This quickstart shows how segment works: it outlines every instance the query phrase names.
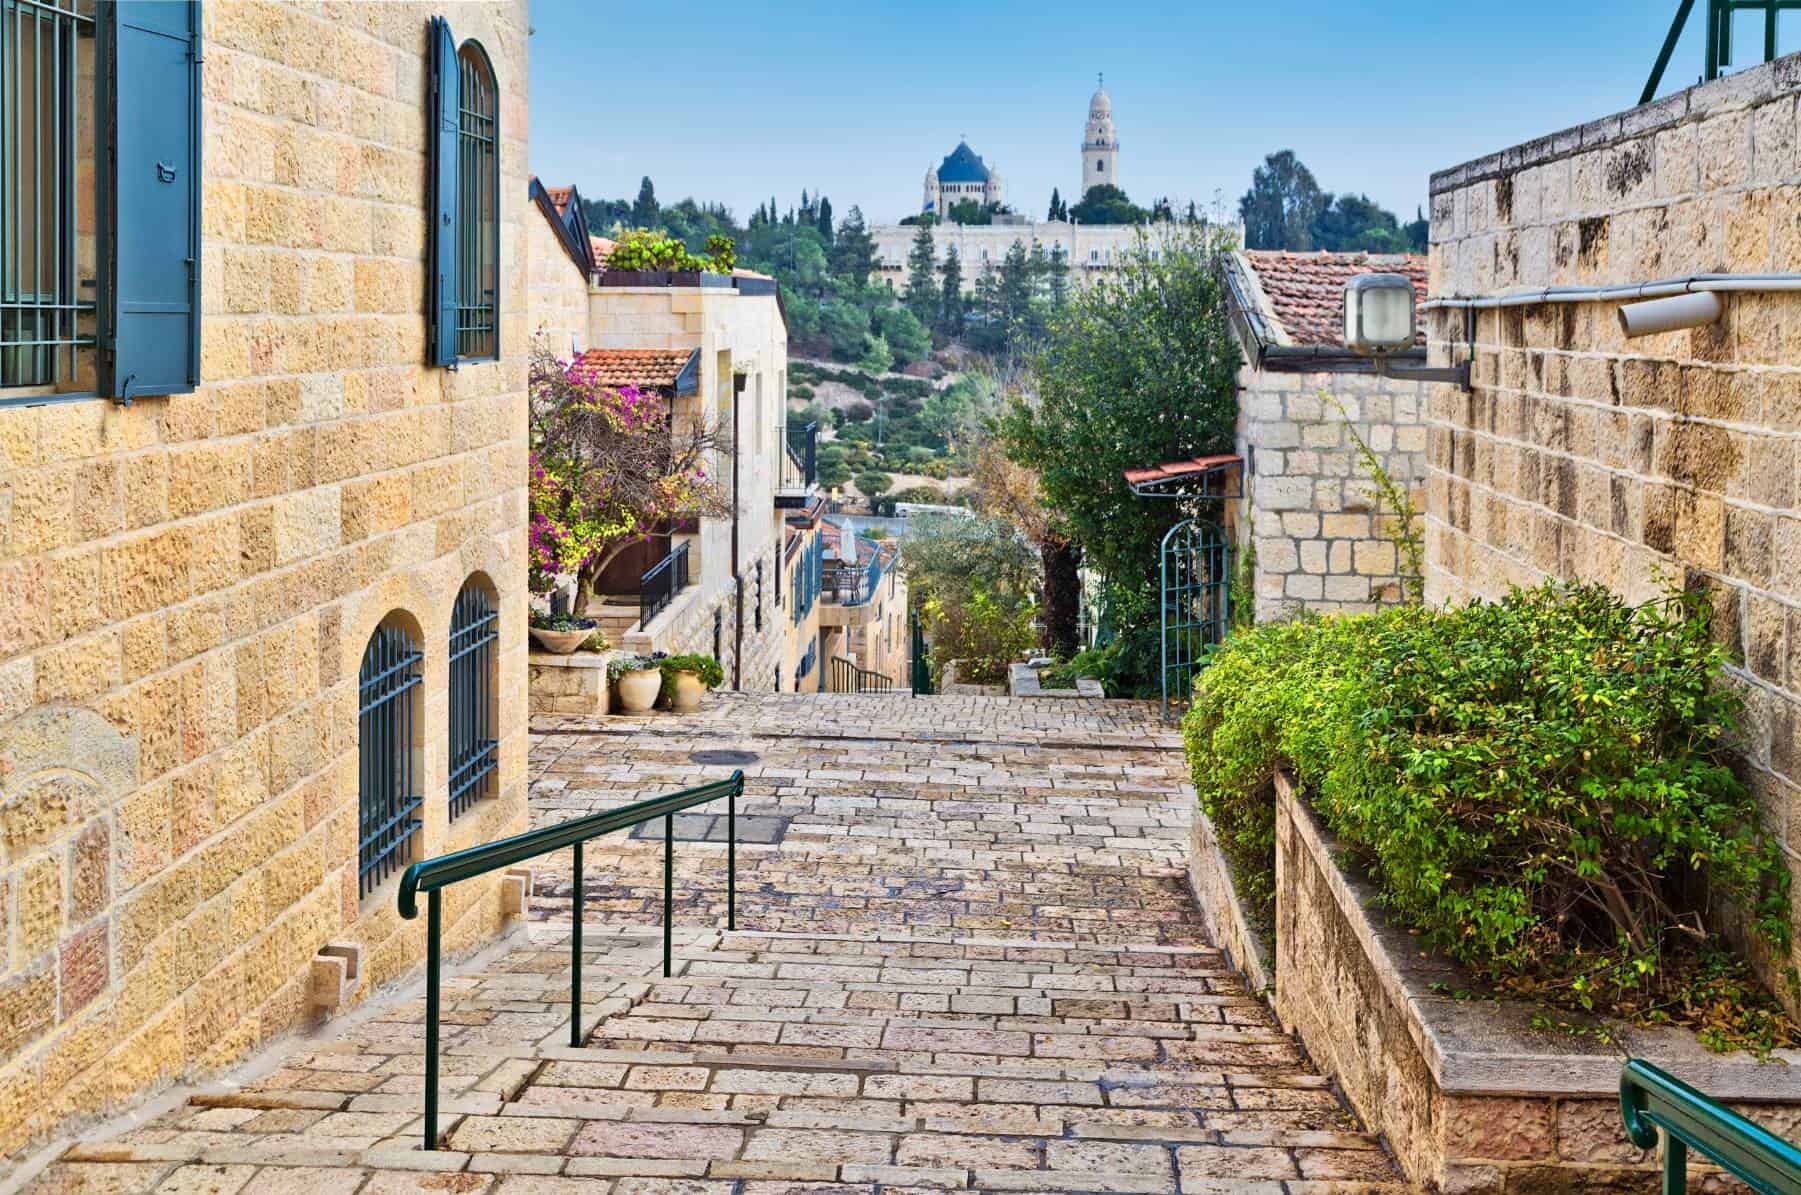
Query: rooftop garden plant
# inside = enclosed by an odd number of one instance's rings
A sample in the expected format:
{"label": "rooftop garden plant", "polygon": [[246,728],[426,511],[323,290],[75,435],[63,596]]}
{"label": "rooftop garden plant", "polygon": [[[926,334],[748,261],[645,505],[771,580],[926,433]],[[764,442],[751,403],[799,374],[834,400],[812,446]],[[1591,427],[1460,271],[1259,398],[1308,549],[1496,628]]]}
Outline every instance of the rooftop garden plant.
{"label": "rooftop garden plant", "polygon": [[1757,805],[1729,768],[1725,743],[1740,707],[1721,679],[1723,651],[1709,636],[1706,598],[1678,593],[1630,607],[1601,586],[1545,586],[1457,609],[1399,608],[1376,614],[1260,626],[1233,636],[1202,675],[1184,728],[1197,791],[1248,902],[1268,915],[1273,907],[1274,817],[1269,785],[1278,767],[1289,767],[1323,821],[1373,879],[1389,912],[1483,982],[1566,1009],[1620,1013],[1640,1022],[1688,1023],[1712,1048],[1788,1044],[1795,1032],[1714,932],[1724,908],[1742,914],[1755,938],[1780,956],[1789,942],[1789,874],[1774,839],[1760,828]]}
{"label": "rooftop garden plant", "polygon": [[608,680],[616,682],[622,677],[628,674],[659,669],[664,658],[662,652],[650,655],[634,654],[623,654],[616,656],[607,663]]}
{"label": "rooftop garden plant", "polygon": [[637,229],[622,234],[606,257],[605,268],[610,271],[647,271],[732,273],[737,261],[735,243],[731,238],[720,235],[710,236],[706,242],[706,256],[697,256],[680,240],[658,230]]}

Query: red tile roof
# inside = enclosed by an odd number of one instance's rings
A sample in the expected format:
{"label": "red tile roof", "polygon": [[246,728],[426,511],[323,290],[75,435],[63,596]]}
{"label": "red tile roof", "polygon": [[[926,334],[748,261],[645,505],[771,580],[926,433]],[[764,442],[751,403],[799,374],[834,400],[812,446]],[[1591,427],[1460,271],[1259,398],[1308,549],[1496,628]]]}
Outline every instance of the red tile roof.
{"label": "red tile roof", "polygon": [[1242,457],[1235,454],[1222,454],[1167,463],[1143,468],[1126,470],[1124,476],[1130,485],[1139,485],[1149,482],[1161,482],[1174,480],[1242,463]]}
{"label": "red tile roof", "polygon": [[632,385],[642,388],[671,388],[696,350],[632,349],[592,349],[581,354],[580,361],[596,372],[596,380],[606,386]]}
{"label": "red tile roof", "polygon": [[1427,257],[1420,255],[1384,255],[1364,253],[1304,253],[1248,250],[1243,253],[1267,299],[1265,315],[1275,317],[1295,345],[1341,345],[1343,340],[1343,292],[1346,283],[1355,275],[1373,272],[1405,274],[1414,283],[1416,303],[1426,300],[1428,281]]}
{"label": "red tile roof", "polygon": [[574,187],[545,187],[546,192],[559,215],[566,215],[570,201],[574,192]]}

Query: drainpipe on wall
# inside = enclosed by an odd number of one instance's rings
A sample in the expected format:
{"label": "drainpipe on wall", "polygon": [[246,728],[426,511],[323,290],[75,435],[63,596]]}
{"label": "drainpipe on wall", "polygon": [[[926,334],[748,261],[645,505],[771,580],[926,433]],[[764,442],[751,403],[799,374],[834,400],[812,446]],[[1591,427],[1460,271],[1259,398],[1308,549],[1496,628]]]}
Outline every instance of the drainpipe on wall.
{"label": "drainpipe on wall", "polygon": [[731,566],[735,601],[733,689],[742,689],[743,659],[744,587],[741,573],[740,550],[741,499],[740,484],[740,428],[741,396],[736,387],[736,375],[734,374],[732,397],[733,412],[732,433],[732,483]]}

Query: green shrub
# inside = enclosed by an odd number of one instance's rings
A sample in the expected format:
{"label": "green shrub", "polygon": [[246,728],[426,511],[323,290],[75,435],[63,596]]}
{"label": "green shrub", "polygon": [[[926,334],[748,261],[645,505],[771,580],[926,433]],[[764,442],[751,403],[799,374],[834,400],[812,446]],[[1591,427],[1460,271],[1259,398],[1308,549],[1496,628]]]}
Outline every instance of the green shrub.
{"label": "green shrub", "polygon": [[875,470],[870,470],[858,474],[854,479],[855,487],[867,497],[874,498],[886,492],[892,486],[892,478],[886,473]]}
{"label": "green shrub", "polygon": [[1757,806],[1728,768],[1723,741],[1738,712],[1737,698],[1718,682],[1724,652],[1709,637],[1706,599],[1685,594],[1630,608],[1601,586],[1545,586],[1457,609],[1398,608],[1377,614],[1261,626],[1235,635],[1200,676],[1184,729],[1200,803],[1213,821],[1242,892],[1267,915],[1273,903],[1273,811],[1268,785],[1278,766],[1289,766],[1326,824],[1369,872],[1391,912],[1481,979],[1579,1008],[1657,1009],[1684,980],[1674,959],[1699,931],[1709,898],[1747,912],[1757,935],[1781,954],[1788,946],[1788,873],[1775,842],[1759,828]]}
{"label": "green shrub", "polygon": [[673,699],[677,674],[683,672],[693,673],[708,690],[718,689],[724,682],[723,667],[713,655],[700,653],[688,653],[661,657],[658,662],[662,678],[658,701],[666,704]]}

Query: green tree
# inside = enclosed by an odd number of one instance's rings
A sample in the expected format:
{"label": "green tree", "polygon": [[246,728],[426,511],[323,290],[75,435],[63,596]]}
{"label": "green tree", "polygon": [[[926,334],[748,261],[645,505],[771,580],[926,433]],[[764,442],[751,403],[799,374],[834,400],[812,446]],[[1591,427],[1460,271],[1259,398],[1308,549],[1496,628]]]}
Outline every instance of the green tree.
{"label": "green tree", "polygon": [[1106,225],[1144,223],[1149,219],[1149,213],[1133,204],[1123,190],[1110,184],[1099,184],[1088,189],[1081,201],[1069,209],[1070,217],[1081,224]]}
{"label": "green tree", "polygon": [[862,352],[856,362],[859,368],[875,375],[886,372],[894,365],[894,356],[886,339],[880,333],[865,338]]}
{"label": "green tree", "polygon": [[1365,196],[1346,194],[1328,198],[1328,202],[1315,217],[1310,227],[1312,244],[1315,249],[1343,252],[1401,253],[1410,251],[1409,239],[1396,216]]}
{"label": "green tree", "polygon": [[1059,221],[1067,218],[1067,210],[1057,188],[1054,187],[1046,220]]}
{"label": "green tree", "polygon": [[931,352],[931,337],[925,326],[911,309],[903,305],[879,309],[872,320],[872,325],[892,351],[894,361],[899,364],[922,360]]}
{"label": "green tree", "polygon": [[1128,254],[1116,274],[1071,297],[1033,363],[1036,401],[1013,400],[999,423],[1009,457],[1038,472],[1043,498],[1096,570],[1112,580],[1119,608],[1133,635],[1155,634],[1156,603],[1147,597],[1157,577],[1160,544],[1170,513],[1132,495],[1124,477],[1125,470],[1229,450],[1234,442],[1239,354],[1215,260],[1226,244],[1219,234],[1192,230]]}
{"label": "green tree", "polygon": [[1251,187],[1240,200],[1239,209],[1245,228],[1246,248],[1304,251],[1314,248],[1311,231],[1314,220],[1330,200],[1292,150],[1283,150],[1268,156],[1254,172]]}
{"label": "green tree", "polygon": [[833,355],[842,360],[855,360],[865,353],[870,327],[867,311],[843,299],[830,299],[820,304],[821,330]]}
{"label": "green tree", "polygon": [[916,231],[909,253],[904,298],[907,308],[923,323],[930,322],[939,303],[939,297],[934,273],[936,261],[934,238],[931,225],[922,223]]}
{"label": "green tree", "polygon": [[854,483],[859,492],[870,498],[875,498],[888,491],[892,486],[892,478],[887,474],[878,470],[870,470],[858,474],[854,479]]}
{"label": "green tree", "polygon": [[853,205],[843,221],[834,239],[832,259],[835,272],[854,290],[860,290],[866,286],[876,264],[875,246],[859,207]]}
{"label": "green tree", "polygon": [[829,198],[821,196],[818,201],[815,227],[819,234],[824,245],[829,248],[834,244],[833,217],[833,211]]}
{"label": "green tree", "polygon": [[964,225],[987,225],[992,223],[993,208],[971,198],[965,198],[956,202],[948,211],[947,217],[951,222]]}
{"label": "green tree", "polygon": [[659,227],[660,208],[655,193],[653,183],[649,176],[643,176],[637,198],[632,208],[632,220],[637,227],[648,229]]}
{"label": "green tree", "polygon": [[951,245],[947,249],[940,271],[940,284],[938,314],[938,328],[945,336],[954,339],[962,335],[964,323],[965,302],[962,290],[962,272],[959,256],[955,245]]}

